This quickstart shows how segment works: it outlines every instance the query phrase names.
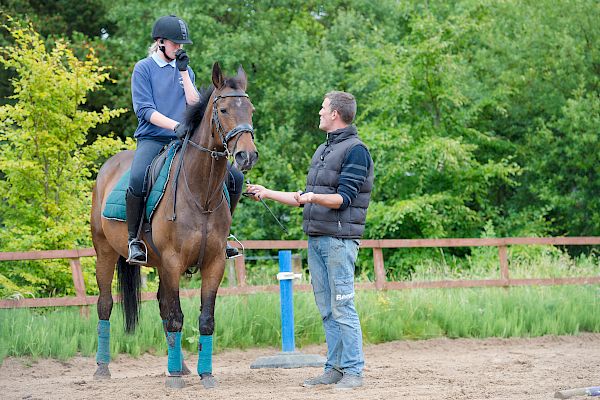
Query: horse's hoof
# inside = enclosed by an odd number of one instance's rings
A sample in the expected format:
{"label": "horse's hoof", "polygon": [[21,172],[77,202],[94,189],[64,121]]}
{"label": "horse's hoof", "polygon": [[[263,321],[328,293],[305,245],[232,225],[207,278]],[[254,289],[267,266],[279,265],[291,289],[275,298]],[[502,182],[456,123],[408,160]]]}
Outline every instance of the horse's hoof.
{"label": "horse's hoof", "polygon": [[205,389],[211,389],[216,387],[216,381],[213,375],[209,373],[205,374],[200,375],[201,381]]}
{"label": "horse's hoof", "polygon": [[93,376],[94,380],[101,380],[110,379],[111,375],[107,363],[98,363],[98,367],[96,371]]}
{"label": "horse's hoof", "polygon": [[182,363],[182,375],[190,375],[191,373],[190,369],[187,366],[183,360]]}
{"label": "horse's hoof", "polygon": [[185,383],[182,377],[180,376],[167,376],[165,383],[166,388],[177,389],[181,389],[185,387]]}

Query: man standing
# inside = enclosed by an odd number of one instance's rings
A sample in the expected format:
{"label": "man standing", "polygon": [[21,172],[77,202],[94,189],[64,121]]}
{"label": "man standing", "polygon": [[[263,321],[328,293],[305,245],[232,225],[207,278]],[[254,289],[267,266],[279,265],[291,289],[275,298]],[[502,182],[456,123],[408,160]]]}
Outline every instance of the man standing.
{"label": "man standing", "polygon": [[361,238],[364,231],[367,211],[374,177],[372,160],[368,150],[358,137],[356,128],[352,123],[356,114],[356,101],[350,93],[334,91],[326,94],[320,112],[319,128],[327,133],[326,142],[320,145],[313,156],[307,178],[305,192],[283,192],[271,190],[259,185],[248,185],[247,190],[256,199],[270,199],[293,206],[303,206],[303,230],[308,236],[308,262],[315,299],[323,321],[327,345],[327,360],[322,375],[304,381],[303,387],[334,384],[336,389],[351,389],[363,385],[362,373],[364,362],[361,327],[354,303],[354,281],[355,263]]}

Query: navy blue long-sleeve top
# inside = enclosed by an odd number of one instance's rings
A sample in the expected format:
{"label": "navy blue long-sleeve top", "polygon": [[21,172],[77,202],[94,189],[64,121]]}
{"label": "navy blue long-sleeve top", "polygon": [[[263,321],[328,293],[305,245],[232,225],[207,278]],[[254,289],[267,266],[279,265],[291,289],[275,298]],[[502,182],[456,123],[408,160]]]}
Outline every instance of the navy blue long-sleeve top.
{"label": "navy blue long-sleeve top", "polygon": [[[172,130],[162,128],[150,123],[150,116],[156,111],[176,121],[182,121],[186,107],[186,101],[181,74],[175,66],[175,61],[168,63],[160,58],[156,53],[142,60],[135,65],[131,82],[133,108],[138,120],[138,126],[133,137],[167,137],[176,138]],[[188,71],[191,81],[195,83],[195,76],[193,70],[188,66]]]}
{"label": "navy blue long-sleeve top", "polygon": [[358,195],[360,189],[366,180],[368,172],[371,166],[372,161],[368,150],[363,145],[355,145],[348,153],[343,161],[339,179],[337,193],[344,199],[338,210],[343,210],[347,208]]}

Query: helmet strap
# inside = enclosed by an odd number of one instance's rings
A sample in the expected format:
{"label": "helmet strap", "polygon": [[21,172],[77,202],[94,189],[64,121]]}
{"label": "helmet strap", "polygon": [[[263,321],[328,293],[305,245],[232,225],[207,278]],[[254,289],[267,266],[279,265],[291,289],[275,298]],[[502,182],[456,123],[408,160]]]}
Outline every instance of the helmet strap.
{"label": "helmet strap", "polygon": [[[160,46],[159,44],[159,50],[163,53],[165,57],[168,61],[169,62],[173,61],[173,58],[170,58],[166,53],[165,47],[164,45]],[[164,44],[164,39],[160,39],[160,44]]]}

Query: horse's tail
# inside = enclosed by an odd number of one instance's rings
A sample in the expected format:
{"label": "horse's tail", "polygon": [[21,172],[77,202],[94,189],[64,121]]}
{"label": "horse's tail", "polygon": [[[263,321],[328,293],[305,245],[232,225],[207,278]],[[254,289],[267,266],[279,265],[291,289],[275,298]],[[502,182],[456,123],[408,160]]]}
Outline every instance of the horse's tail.
{"label": "horse's tail", "polygon": [[140,266],[127,263],[125,258],[120,256],[117,262],[118,284],[118,289],[121,294],[125,326],[125,332],[132,333],[135,331],[138,321],[141,300],[140,289],[141,285],[140,270]]}

